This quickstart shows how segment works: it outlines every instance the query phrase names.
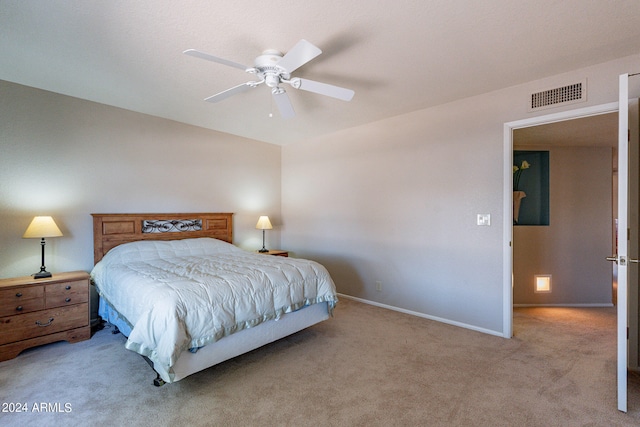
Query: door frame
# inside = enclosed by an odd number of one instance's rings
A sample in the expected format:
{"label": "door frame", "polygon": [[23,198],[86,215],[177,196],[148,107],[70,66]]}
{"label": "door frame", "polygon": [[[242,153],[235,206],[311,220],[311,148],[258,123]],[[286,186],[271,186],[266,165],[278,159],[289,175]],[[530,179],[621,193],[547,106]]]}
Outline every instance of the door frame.
{"label": "door frame", "polygon": [[618,102],[604,104],[539,116],[505,123],[503,135],[503,198],[504,202],[503,209],[503,334],[504,338],[511,338],[513,334],[513,249],[512,245],[513,237],[513,191],[512,187],[513,165],[513,130],[518,129],[604,114],[618,112],[619,106]]}

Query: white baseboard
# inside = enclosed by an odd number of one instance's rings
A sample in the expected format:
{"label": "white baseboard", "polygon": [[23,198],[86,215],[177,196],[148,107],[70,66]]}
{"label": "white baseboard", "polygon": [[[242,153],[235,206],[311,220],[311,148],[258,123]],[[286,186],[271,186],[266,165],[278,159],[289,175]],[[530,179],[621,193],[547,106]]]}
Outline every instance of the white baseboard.
{"label": "white baseboard", "polygon": [[568,307],[579,308],[600,307],[614,307],[613,303],[580,303],[576,304],[568,303],[564,304],[560,303],[561,304],[513,304],[513,308],[536,307]]}
{"label": "white baseboard", "polygon": [[455,326],[495,336],[504,337],[503,333],[459,322],[458,322],[443,318],[409,310],[360,298],[339,293],[338,296],[342,298],[353,300],[366,304],[407,314]]}

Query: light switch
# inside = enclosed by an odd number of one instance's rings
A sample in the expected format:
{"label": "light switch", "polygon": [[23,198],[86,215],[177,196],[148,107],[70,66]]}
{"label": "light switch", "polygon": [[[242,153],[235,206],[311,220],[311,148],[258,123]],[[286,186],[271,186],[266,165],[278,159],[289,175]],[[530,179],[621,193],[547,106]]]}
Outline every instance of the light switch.
{"label": "light switch", "polygon": [[477,225],[480,226],[490,226],[490,214],[478,214],[477,217]]}

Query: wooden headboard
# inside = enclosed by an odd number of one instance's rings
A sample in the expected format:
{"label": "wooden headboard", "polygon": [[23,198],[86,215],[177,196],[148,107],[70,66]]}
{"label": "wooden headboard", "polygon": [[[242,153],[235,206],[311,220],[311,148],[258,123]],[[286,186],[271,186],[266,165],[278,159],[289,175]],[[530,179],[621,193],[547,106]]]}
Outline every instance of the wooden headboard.
{"label": "wooden headboard", "polygon": [[107,252],[114,247],[124,243],[145,240],[172,240],[203,237],[211,237],[232,243],[233,234],[232,213],[166,213],[162,214],[92,214],[93,220],[94,248],[94,263],[98,263]]}

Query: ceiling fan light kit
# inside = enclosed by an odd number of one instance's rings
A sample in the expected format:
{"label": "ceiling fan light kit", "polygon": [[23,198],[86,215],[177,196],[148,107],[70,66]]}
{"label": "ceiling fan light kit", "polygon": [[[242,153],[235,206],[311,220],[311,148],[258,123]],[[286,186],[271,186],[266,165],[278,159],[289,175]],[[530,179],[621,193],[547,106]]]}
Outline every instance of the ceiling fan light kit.
{"label": "ceiling fan light kit", "polygon": [[302,38],[289,52],[284,55],[280,52],[272,49],[266,50],[254,60],[254,67],[247,67],[241,64],[192,49],[184,50],[184,54],[218,63],[243,70],[250,74],[255,74],[258,79],[241,84],[206,98],[205,101],[216,103],[238,93],[244,92],[263,84],[270,88],[275,102],[283,118],[290,118],[296,116],[293,106],[284,88],[279,85],[284,84],[289,84],[293,88],[331,97],[345,101],[350,101],[354,95],[353,90],[311,80],[290,76],[293,72],[322,53],[320,49]]}

